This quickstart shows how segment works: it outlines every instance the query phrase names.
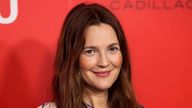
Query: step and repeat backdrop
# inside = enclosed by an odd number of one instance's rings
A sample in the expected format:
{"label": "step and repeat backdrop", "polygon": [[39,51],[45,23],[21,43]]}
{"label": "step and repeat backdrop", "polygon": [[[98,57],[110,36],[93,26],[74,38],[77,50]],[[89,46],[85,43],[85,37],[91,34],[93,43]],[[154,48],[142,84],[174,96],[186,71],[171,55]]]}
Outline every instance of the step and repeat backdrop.
{"label": "step and repeat backdrop", "polygon": [[62,25],[66,15],[72,7],[82,2],[93,3],[98,3],[104,5],[114,13],[120,21],[125,32],[131,54],[133,78],[133,83],[138,102],[148,108],[192,108],[192,36],[192,0],[0,0],[0,108],[33,108],[45,102],[50,101],[51,97],[51,82],[53,74],[53,63],[58,39]]}

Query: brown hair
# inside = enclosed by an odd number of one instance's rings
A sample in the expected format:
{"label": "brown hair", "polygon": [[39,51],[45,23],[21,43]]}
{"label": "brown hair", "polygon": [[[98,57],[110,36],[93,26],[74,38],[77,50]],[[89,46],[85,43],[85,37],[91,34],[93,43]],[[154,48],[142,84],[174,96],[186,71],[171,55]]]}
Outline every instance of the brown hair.
{"label": "brown hair", "polygon": [[83,49],[85,44],[85,40],[84,33],[86,28],[91,25],[96,25],[101,23],[105,23],[110,25],[115,31],[117,35],[118,41],[119,41],[123,59],[122,67],[119,75],[116,81],[109,90],[108,101],[109,108],[125,108],[127,107],[132,108],[136,108],[137,106],[136,100],[134,94],[131,83],[131,69],[129,55],[127,47],[126,39],[125,38],[124,33],[120,24],[116,17],[106,8],[98,4],[89,4],[81,3],[73,8],[68,14],[63,25],[58,44],[55,61],[55,73],[53,83],[53,89],[54,101],[56,104],[57,108],[82,108],[83,98],[84,83],[79,71],[79,57]]}

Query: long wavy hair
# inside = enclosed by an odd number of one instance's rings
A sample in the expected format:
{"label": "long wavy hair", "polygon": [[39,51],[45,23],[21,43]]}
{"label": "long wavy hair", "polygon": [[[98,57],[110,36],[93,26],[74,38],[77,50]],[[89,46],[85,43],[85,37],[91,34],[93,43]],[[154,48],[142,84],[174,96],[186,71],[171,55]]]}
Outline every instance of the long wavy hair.
{"label": "long wavy hair", "polygon": [[85,35],[84,35],[86,28],[92,25],[97,25],[103,23],[110,25],[115,31],[117,35],[118,40],[120,44],[121,54],[122,52],[123,61],[120,73],[117,79],[108,91],[108,108],[137,108],[137,104],[131,83],[131,69],[129,55],[126,41],[124,33],[119,21],[108,9],[98,4],[89,4],[81,3],[73,8],[67,15],[63,25],[58,44],[55,60],[55,72],[53,82],[53,99],[56,104],[57,108],[82,108],[83,102],[83,94],[85,86],[81,75],[79,71],[79,58],[81,54],[85,44]]}

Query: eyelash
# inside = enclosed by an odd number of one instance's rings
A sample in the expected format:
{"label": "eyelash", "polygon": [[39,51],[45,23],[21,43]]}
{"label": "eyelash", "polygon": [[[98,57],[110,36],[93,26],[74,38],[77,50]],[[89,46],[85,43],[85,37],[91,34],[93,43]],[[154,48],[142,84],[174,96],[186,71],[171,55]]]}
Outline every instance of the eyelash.
{"label": "eyelash", "polygon": [[[84,54],[88,56],[94,56],[96,52],[94,49],[88,49],[84,51]],[[120,49],[118,47],[114,46],[112,47],[110,47],[109,50],[110,53],[115,53]]]}
{"label": "eyelash", "polygon": [[113,52],[115,52],[119,50],[119,48],[117,47],[111,47],[109,50]]}
{"label": "eyelash", "polygon": [[92,55],[96,52],[94,50],[90,49],[86,50],[85,49],[84,53],[89,56],[94,56]]}

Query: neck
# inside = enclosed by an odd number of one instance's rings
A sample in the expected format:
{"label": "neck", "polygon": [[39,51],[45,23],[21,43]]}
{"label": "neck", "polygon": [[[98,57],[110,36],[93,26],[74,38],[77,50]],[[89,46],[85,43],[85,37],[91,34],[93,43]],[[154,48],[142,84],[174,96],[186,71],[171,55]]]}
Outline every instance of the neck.
{"label": "neck", "polygon": [[107,108],[107,104],[108,94],[108,90],[102,90],[88,89],[88,87],[85,91],[84,96],[84,101],[85,103],[90,105],[93,106],[95,107],[93,108]]}

